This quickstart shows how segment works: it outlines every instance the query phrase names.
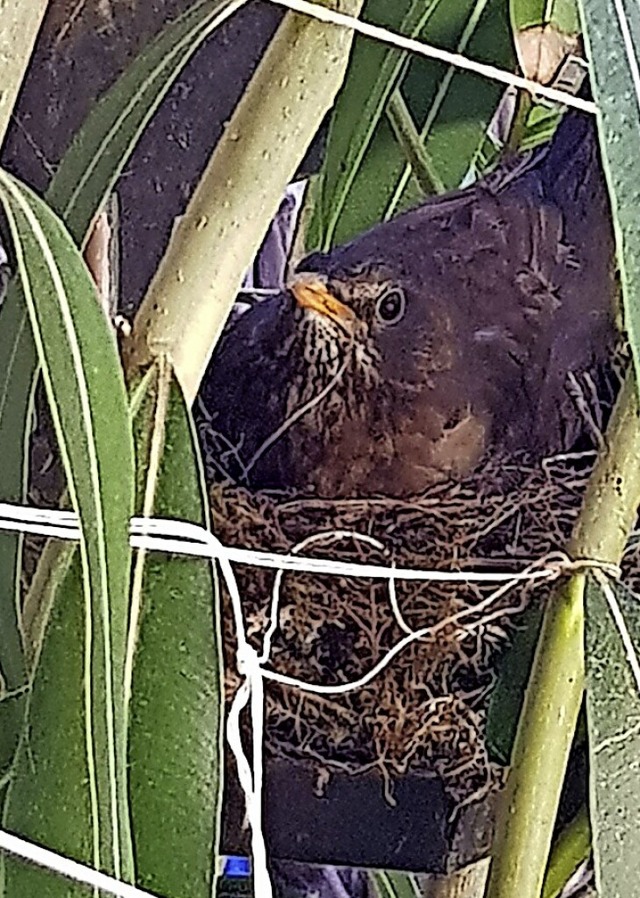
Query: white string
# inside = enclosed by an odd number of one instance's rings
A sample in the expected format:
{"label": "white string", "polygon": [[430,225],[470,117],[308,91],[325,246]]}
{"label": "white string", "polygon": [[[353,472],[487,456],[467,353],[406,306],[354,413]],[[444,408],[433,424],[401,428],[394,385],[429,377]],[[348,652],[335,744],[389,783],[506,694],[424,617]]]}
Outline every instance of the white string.
{"label": "white string", "polygon": [[[512,573],[465,571],[449,571],[394,567],[391,574],[389,566],[337,561],[330,559],[306,557],[290,553],[277,553],[226,546],[205,529],[196,524],[170,519],[133,517],[131,521],[131,547],[174,554],[215,559],[225,558],[233,563],[279,570],[389,580],[391,575],[395,580],[471,583],[492,583],[546,579],[555,575],[555,569],[526,570]],[[33,509],[6,503],[0,503],[0,530],[33,533],[68,540],[79,540],[80,532],[77,516],[71,512],[63,512],[55,510]]]}
{"label": "white string", "polygon": [[623,614],[614,591],[606,578],[601,571],[594,570],[594,576],[600,587],[604,595],[621,638],[625,651],[626,657],[634,678],[637,690],[640,691],[640,665],[634,644]]}
{"label": "white string", "polygon": [[356,17],[330,9],[308,0],[271,0],[271,2],[319,20],[326,23],[349,29],[365,36],[427,58],[435,59],[451,66],[473,72],[486,78],[529,92],[535,97],[539,97],[592,114],[597,112],[596,104],[555,88],[542,85],[537,82],[485,63],[477,62],[457,53],[441,49],[377,25],[362,21]]}
{"label": "white string", "polygon": [[[409,643],[433,634],[439,626],[448,625],[466,614],[476,614],[523,580],[552,579],[577,566],[568,562],[551,567],[508,574],[430,571],[341,562],[299,556],[299,551],[328,534],[317,534],[294,547],[290,555],[227,547],[198,525],[169,520],[133,518],[131,524],[130,544],[136,548],[217,559],[232,600],[238,641],[237,668],[245,680],[234,697],[228,719],[228,741],[236,759],[240,783],[245,794],[252,837],[255,895],[273,898],[262,826],[264,703],[264,678],[317,693],[339,694],[362,687],[380,673]],[[272,637],[277,628],[281,580],[285,570],[387,579],[389,583],[389,599],[395,619],[405,635],[368,673],[355,682],[328,687],[302,682],[262,667],[269,659]],[[430,45],[305,0],[271,0],[276,4],[400,48],[529,92],[533,95],[595,114],[596,104],[503,70]],[[398,579],[458,582],[502,582],[506,583],[480,604],[436,625],[414,631],[406,624],[398,605],[394,582]],[[155,898],[151,894],[0,829],[0,849],[86,885],[121,898]],[[247,643],[240,596],[231,562],[277,569],[270,618],[261,656]],[[28,508],[0,503],[0,529],[75,540],[81,535],[75,513]],[[253,736],[252,765],[248,760],[241,742],[240,713],[249,703]],[[361,534],[339,532],[333,538],[352,537],[382,548],[380,542]],[[598,578],[605,589],[603,572],[618,573],[603,564]],[[584,561],[584,567],[598,567],[596,562]],[[611,607],[610,590],[604,590]],[[254,290],[246,292],[265,293],[273,291]]]}
{"label": "white string", "polygon": [[[407,646],[471,615],[478,615],[511,589],[524,581],[555,579],[564,573],[584,567],[595,567],[614,575],[619,574],[616,567],[588,560],[574,562],[559,554],[554,564],[513,573],[423,571],[418,569],[344,562],[306,557],[297,553],[320,541],[348,539],[363,542],[384,552],[384,545],[369,535],[343,530],[315,534],[301,541],[287,554],[253,551],[225,546],[217,537],[199,525],[170,519],[137,517],[130,521],[130,542],[133,547],[205,558],[217,561],[231,600],[237,639],[237,670],[244,680],[233,699],[227,721],[227,740],[236,760],[240,785],[245,795],[250,830],[255,894],[261,898],[272,898],[273,894],[269,873],[262,821],[263,775],[263,743],[265,727],[264,679],[318,694],[343,694],[368,684]],[[270,655],[272,638],[278,626],[281,583],[284,570],[383,579],[389,580],[389,600],[396,620],[406,635],[363,676],[354,682],[329,686],[302,681],[266,668]],[[398,605],[395,587],[396,579],[459,582],[503,582],[501,586],[479,603],[433,625],[414,631],[406,624]],[[277,569],[270,610],[261,656],[248,642],[240,592],[233,568],[233,562]],[[0,830],[0,847],[64,875],[124,898],[148,898],[149,894],[10,834]],[[33,508],[0,502],[0,529],[53,536],[66,540],[78,540],[80,536],[78,518],[73,512]],[[251,763],[242,744],[241,714],[248,705],[250,710],[252,741]]]}
{"label": "white string", "polygon": [[[310,535],[292,547],[292,555],[303,551],[309,546],[319,542],[334,541],[341,539],[349,539],[367,544],[381,551],[385,551],[384,545],[378,540],[368,535],[352,531],[336,530]],[[269,658],[272,638],[278,626],[278,614],[281,584],[284,572],[281,567],[277,572],[272,592],[272,603],[270,613],[270,621],[265,632],[263,647],[263,651],[260,656],[260,661],[263,665]],[[387,568],[387,576],[389,580],[389,599],[393,614],[400,628],[406,633],[413,632],[405,622],[398,607],[394,577],[391,571]]]}
{"label": "white string", "polygon": [[68,879],[90,886],[99,891],[108,893],[119,898],[158,898],[153,894],[123,882],[33,843],[0,829],[0,850],[4,851],[61,875]]}

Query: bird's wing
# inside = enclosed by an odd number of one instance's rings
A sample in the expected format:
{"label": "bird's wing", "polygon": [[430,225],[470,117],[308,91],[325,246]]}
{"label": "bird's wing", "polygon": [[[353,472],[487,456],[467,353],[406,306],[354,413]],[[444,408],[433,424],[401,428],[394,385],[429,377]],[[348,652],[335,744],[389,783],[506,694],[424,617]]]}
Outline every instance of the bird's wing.
{"label": "bird's wing", "polygon": [[497,438],[512,446],[543,446],[546,452],[565,447],[572,401],[566,389],[569,376],[605,365],[616,337],[615,320],[618,296],[610,209],[599,155],[595,123],[585,116],[568,113],[549,144],[500,166],[489,177],[469,188],[432,199],[392,221],[380,225],[323,258],[302,263],[303,268],[315,264],[331,276],[341,276],[365,262],[385,267],[407,290],[434,331],[431,342],[449,342],[455,362],[440,374],[430,396],[434,406],[462,410],[470,406],[488,421]]}
{"label": "bird's wing", "polygon": [[[210,462],[209,468],[240,482],[251,483],[255,473],[253,461],[255,454],[281,423],[284,417],[289,376],[287,346],[292,334],[292,322],[283,296],[277,296],[264,301],[240,316],[225,333],[213,356],[205,376],[200,396],[204,407],[200,414],[200,426],[205,430],[208,452],[216,455]],[[278,486],[281,481],[277,468],[282,462],[277,452],[271,452],[267,459],[273,470],[261,472],[264,485]]]}

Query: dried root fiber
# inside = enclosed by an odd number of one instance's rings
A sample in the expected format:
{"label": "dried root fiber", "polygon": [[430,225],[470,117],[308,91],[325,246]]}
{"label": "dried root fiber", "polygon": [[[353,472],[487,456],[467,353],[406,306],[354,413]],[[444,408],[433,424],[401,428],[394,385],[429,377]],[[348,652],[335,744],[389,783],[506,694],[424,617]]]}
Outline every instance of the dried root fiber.
{"label": "dried root fiber", "polygon": [[[362,678],[411,629],[433,628],[431,633],[405,647],[375,679],[360,689],[341,695],[317,695],[271,682],[267,687],[267,749],[278,756],[316,761],[321,782],[336,768],[355,774],[378,768],[392,800],[393,781],[408,771],[426,776],[439,775],[458,805],[484,792],[495,780],[496,770],[489,761],[485,735],[487,705],[498,661],[525,606],[545,601],[551,586],[540,582],[518,586],[487,602],[499,586],[490,584],[396,581],[397,610],[390,603],[388,581],[288,572],[282,577],[278,628],[274,636],[269,667],[314,684],[342,684]],[[380,499],[327,500],[307,497],[254,495],[237,487],[215,486],[211,493],[213,530],[227,545],[286,552],[315,535],[303,554],[340,560],[449,571],[520,571],[562,549],[570,534],[594,458],[593,454],[560,456],[536,465],[493,461],[463,483],[441,484],[410,500]],[[275,572],[235,565],[250,642],[259,650],[268,619]],[[228,697],[240,682],[234,666],[235,636],[227,597],[225,601],[225,640]],[[384,548],[379,549],[343,531],[374,537]]]}

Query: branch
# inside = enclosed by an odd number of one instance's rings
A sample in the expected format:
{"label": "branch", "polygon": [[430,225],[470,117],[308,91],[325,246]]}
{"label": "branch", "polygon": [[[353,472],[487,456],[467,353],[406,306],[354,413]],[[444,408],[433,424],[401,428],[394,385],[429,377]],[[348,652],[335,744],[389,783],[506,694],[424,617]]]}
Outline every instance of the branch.
{"label": "branch", "polygon": [[396,88],[390,98],[387,110],[387,115],[397,141],[403,150],[407,161],[420,188],[425,196],[431,196],[445,192],[445,186],[440,178],[414,122],[413,118],[400,89]]}
{"label": "branch", "polygon": [[48,0],[4,0],[1,5],[0,55],[0,144],[3,143],[16,102],[18,94],[24,79],[31,57],[35,42],[48,5]]}
{"label": "branch", "polygon": [[[560,795],[584,688],[584,589],[586,574],[577,574],[549,600],[514,745],[511,770],[501,811],[498,818],[487,898],[539,898],[542,890]],[[605,447],[598,458],[584,496],[582,509],[569,546],[571,557],[618,564],[635,521],[640,500],[640,420],[635,375],[631,372],[622,388],[607,431]]]}
{"label": "branch", "polygon": [[[161,352],[171,361],[188,401],[194,399],[215,344],[221,332],[245,272],[257,252],[292,177],[343,82],[354,32],[291,12],[286,15],[238,105],[171,240],[165,256],[136,317],[125,359],[130,374]],[[364,0],[326,0],[323,4],[357,16]]]}

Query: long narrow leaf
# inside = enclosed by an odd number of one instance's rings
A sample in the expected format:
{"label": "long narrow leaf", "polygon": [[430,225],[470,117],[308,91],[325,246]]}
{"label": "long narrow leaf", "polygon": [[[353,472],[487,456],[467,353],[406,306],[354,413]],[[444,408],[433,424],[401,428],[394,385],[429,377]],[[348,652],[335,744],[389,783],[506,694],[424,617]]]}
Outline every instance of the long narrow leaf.
{"label": "long narrow leaf", "polygon": [[47,194],[47,201],[62,218],[77,242],[81,244],[86,240],[93,220],[100,209],[106,195],[121,173],[134,146],[146,125],[180,72],[208,36],[245,4],[248,0],[201,0],[162,31],[158,38],[149,45],[95,107],[78,133],[62,162]]}
{"label": "long narrow leaf", "polygon": [[17,692],[6,695],[0,703],[0,784],[9,775],[16,751],[24,717],[24,710],[28,692],[24,689]]}
{"label": "long narrow leaf", "polygon": [[[400,51],[357,37],[345,85],[334,111],[320,187],[314,194],[314,216],[307,239],[308,246],[327,248],[349,239],[366,228],[425,198],[386,114],[393,89],[400,90],[413,120],[437,181],[445,190],[459,185],[481,143],[502,91],[499,85],[430,60],[406,57]],[[388,4],[381,0],[369,0],[366,9],[368,17],[405,33],[417,34],[427,42],[507,67],[513,64],[509,24],[504,0],[448,0],[444,2]]]}
{"label": "long narrow leaf", "polygon": [[[73,506],[78,513],[82,534],[80,546],[82,589],[76,600],[85,604],[83,639],[72,641],[81,654],[84,709],[83,748],[86,752],[93,835],[93,856],[85,859],[116,875],[132,876],[132,854],[129,831],[122,682],[128,610],[128,592],[130,568],[129,521],[133,508],[133,449],[124,384],[115,343],[96,298],[94,284],[68,232],[44,202],[6,173],[0,173],[0,197],[9,223],[21,281]],[[53,804],[65,800],[65,777],[57,778],[56,766],[62,759],[46,755],[40,758],[41,790]],[[50,669],[39,667],[38,676],[57,689],[67,674],[64,668]],[[20,796],[20,781],[12,785],[11,796]],[[79,769],[75,775],[85,777],[85,772]]]}
{"label": "long narrow leaf", "polygon": [[[62,162],[47,193],[48,201],[61,216],[77,242],[83,244],[88,235],[93,220],[127,161],[146,124],[189,59],[212,31],[233,14],[247,0],[201,0],[168,26],[93,109]],[[21,502],[25,495],[24,460],[27,434],[31,419],[30,403],[37,362],[28,314],[19,282],[14,280],[0,312],[0,363],[2,370],[0,389],[0,444],[2,455],[0,470],[0,496],[4,501]],[[5,533],[0,535],[0,676],[8,690],[17,689],[24,681],[25,669],[16,610],[20,557],[20,538]]]}
{"label": "long narrow leaf", "polygon": [[[484,139],[487,129],[503,91],[497,83],[451,67],[447,69],[431,61],[414,59],[404,87],[409,105],[420,127],[420,134],[425,143],[430,159],[446,189],[453,189],[459,186]],[[458,52],[483,62],[488,62],[506,69],[513,68],[512,38],[505,4],[499,0],[477,0],[460,3],[458,35],[450,34],[449,43]],[[419,198],[411,188],[409,167],[405,166],[385,212],[386,220]],[[432,95],[425,97],[422,83],[429,78],[438,88]]]}
{"label": "long narrow leaf", "polygon": [[539,25],[543,23],[554,23],[558,29],[565,33],[577,33],[581,31],[577,0],[510,0],[511,17],[514,28],[517,30]]}
{"label": "long narrow leaf", "polygon": [[419,898],[420,893],[413,874],[407,873],[381,870],[370,873],[371,882],[376,894],[376,898]]}
{"label": "long narrow leaf", "polygon": [[[590,709],[591,772],[595,806],[593,820],[594,848],[599,893],[622,898],[636,894],[640,840],[637,824],[637,811],[640,780],[637,764],[639,746],[637,735],[640,685],[631,678],[640,633],[637,606],[618,594],[621,617],[628,630],[628,639],[614,633],[609,612],[602,608],[602,597],[590,593],[591,614],[588,619],[587,665],[591,672]],[[636,373],[640,364],[640,225],[638,217],[640,197],[637,174],[637,149],[640,139],[640,8],[634,0],[581,0],[586,42],[591,61],[592,87],[601,119],[601,148],[613,212],[624,309],[624,323],[629,337]],[[600,654],[604,638],[610,652],[608,659]]]}
{"label": "long narrow leaf", "polygon": [[[3,501],[20,503],[26,493],[25,454],[32,417],[31,411],[36,354],[27,312],[18,283],[14,283],[0,313],[0,361],[3,373],[0,384],[0,444],[2,455],[0,470],[0,496]],[[20,563],[22,542],[20,537],[6,532],[0,534],[0,676],[6,689],[11,690],[19,687],[25,682],[26,669],[22,646],[18,615]]]}
{"label": "long narrow leaf", "polygon": [[519,629],[512,637],[509,647],[501,659],[497,671],[497,680],[491,695],[487,718],[487,740],[492,756],[505,765],[509,763],[518,721],[530,675],[534,652],[539,636],[542,614],[540,609],[534,607],[526,611],[519,620]]}
{"label": "long narrow leaf", "polygon": [[592,796],[591,814],[598,893],[613,898],[636,898],[640,876],[640,836],[638,832],[638,807],[640,803],[640,774],[638,764],[640,752],[640,609],[637,598],[622,588],[604,590],[595,582],[590,582],[586,592],[587,674],[587,700],[590,740],[590,761]]}
{"label": "long narrow leaf", "polygon": [[[211,561],[203,559],[171,557],[150,553],[144,561],[139,620],[131,635],[135,647],[130,716],[130,786],[138,884],[167,898],[210,898],[219,835],[218,814],[221,771],[221,733],[220,632]],[[208,504],[195,432],[183,396],[174,381],[168,394],[168,410],[165,421],[158,420],[158,401],[145,403],[137,420],[139,471],[155,470],[157,458],[147,465],[147,444],[155,445],[154,428],[163,427],[161,456],[153,491],[153,515],[208,525]]]}
{"label": "long narrow leaf", "polygon": [[637,371],[640,364],[640,219],[638,215],[640,204],[640,185],[637,174],[637,148],[640,143],[640,8],[634,0],[581,0],[585,28],[585,37],[591,62],[592,87],[602,123],[601,147],[612,207],[618,247],[620,251],[618,260],[623,290],[625,320]]}
{"label": "long narrow leaf", "polygon": [[[85,612],[82,599],[83,581],[79,552],[76,552],[69,570],[56,594],[40,659],[40,674],[36,677],[27,704],[28,728],[22,728],[22,741],[13,765],[2,823],[7,830],[23,835],[66,856],[91,864],[97,860],[96,817],[88,784],[94,774],[87,750],[87,711],[84,692],[85,682],[84,656]],[[47,871],[8,856],[0,859],[0,894],[5,898],[87,898],[87,888],[73,885]]]}
{"label": "long narrow leaf", "polygon": [[[312,239],[325,249],[331,245],[351,189],[383,116],[390,96],[405,73],[409,59],[407,53],[357,37],[345,82],[333,113],[319,200],[314,209],[315,220],[311,227],[317,234]],[[366,5],[366,15],[378,23],[411,36],[420,34],[442,0],[399,0],[392,5],[376,0],[370,0]]]}

